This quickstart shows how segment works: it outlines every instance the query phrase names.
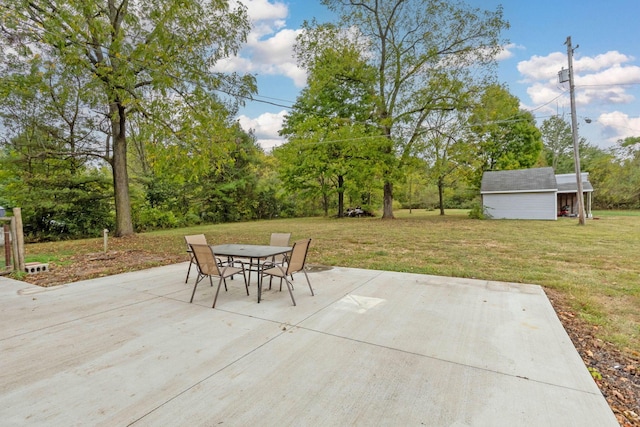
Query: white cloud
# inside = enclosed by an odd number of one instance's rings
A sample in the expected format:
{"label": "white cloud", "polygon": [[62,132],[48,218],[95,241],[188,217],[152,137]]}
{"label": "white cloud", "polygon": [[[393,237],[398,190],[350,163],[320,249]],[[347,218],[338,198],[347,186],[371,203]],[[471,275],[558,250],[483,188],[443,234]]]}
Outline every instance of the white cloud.
{"label": "white cloud", "polygon": [[[551,85],[544,83],[535,83],[527,88],[527,92],[534,106],[541,106],[553,102],[552,108],[554,108],[558,105],[568,104],[569,100],[567,91],[560,85]],[[566,93],[566,97],[560,96]]]}
{"label": "white cloud", "polygon": [[296,38],[302,30],[294,30],[285,28],[285,20],[289,14],[287,4],[277,1],[272,3],[267,0],[242,0],[247,8],[252,25],[252,29],[247,38],[247,43],[237,56],[220,61],[215,67],[215,71],[230,72],[236,72],[269,75],[282,75],[291,79],[297,88],[303,87],[306,83],[306,72],[297,66],[294,56],[293,48]]}
{"label": "white cloud", "polygon": [[[633,58],[615,51],[591,57],[574,58],[574,82],[576,89],[576,106],[616,104],[630,104],[636,99],[629,91],[628,85],[640,83],[640,67],[633,65],[627,65]],[[558,51],[545,56],[534,56],[529,59],[518,64],[518,70],[523,77],[522,83],[529,84],[527,91],[534,106],[540,106],[553,101],[564,92],[568,92],[568,83],[560,84],[558,80],[558,72],[564,68],[568,68],[567,55]],[[558,103],[554,103],[551,107],[556,107]]]}
{"label": "white cloud", "polygon": [[274,148],[282,144],[285,141],[282,139],[261,139],[260,141],[259,139],[259,144],[266,153],[270,152]]}
{"label": "white cloud", "polygon": [[608,142],[614,143],[619,140],[640,135],[640,117],[629,117],[627,114],[617,111],[609,113],[603,113],[598,117],[597,121],[603,128],[603,135],[607,138]]}
{"label": "white cloud", "polygon": [[[579,118],[588,115],[599,117],[595,121],[598,126],[587,126],[582,129],[584,133],[591,134],[591,140],[598,143],[612,144],[627,137],[640,135],[640,117],[634,117],[637,113],[634,106],[638,92],[637,87],[640,82],[640,66],[633,64],[634,58],[614,50],[594,56],[574,56],[574,77],[576,106]],[[519,82],[525,85],[529,100],[522,101],[521,107],[534,111],[536,115],[556,114],[560,111],[568,111],[570,107],[569,84],[558,82],[558,72],[569,67],[566,52],[553,52],[546,56],[533,56],[527,60],[519,62],[517,67],[522,77]]]}
{"label": "white cloud", "polygon": [[513,51],[517,49],[524,49],[524,47],[520,45],[517,45],[513,43],[511,43],[502,47],[501,51],[500,52],[496,57],[497,62],[498,61],[502,61],[510,58],[514,56],[514,52]]}
{"label": "white cloud", "polygon": [[242,2],[247,8],[249,18],[253,21],[273,21],[282,20],[286,18],[288,14],[288,9],[286,4],[277,1],[273,4],[267,0],[242,0]]}
{"label": "white cloud", "polygon": [[555,52],[543,57],[535,55],[528,60],[519,62],[517,66],[518,71],[523,75],[525,83],[540,81],[544,81],[548,82],[556,80],[558,72],[563,68],[567,68],[567,62],[566,55],[559,52]]}
{"label": "white cloud", "polygon": [[238,116],[238,121],[241,127],[246,131],[253,131],[260,145],[267,151],[268,151],[275,146],[282,144],[285,140],[278,133],[282,126],[284,119],[288,112],[284,110],[277,113],[264,113],[256,118],[250,118],[244,115]]}
{"label": "white cloud", "polygon": [[576,74],[591,71],[597,71],[611,67],[618,66],[624,63],[632,61],[634,58],[628,56],[620,53],[617,51],[609,51],[609,52],[592,57],[574,57],[574,70]]}
{"label": "white cloud", "polygon": [[214,68],[215,72],[230,73],[234,72],[245,73],[251,73],[253,68],[251,61],[245,58],[238,57],[232,57],[223,59],[217,62]]}
{"label": "white cloud", "polygon": [[257,40],[249,45],[252,55],[252,61],[254,68],[257,72],[272,75],[284,75],[292,79],[294,83],[297,87],[303,87],[306,83],[306,72],[297,66],[293,53],[293,48],[296,38],[303,30],[295,30],[283,29],[275,34],[271,37],[264,40]]}
{"label": "white cloud", "polygon": [[[622,77],[623,81],[616,78],[602,83],[619,84],[636,83],[640,82],[640,67],[633,66],[622,65],[633,60],[633,58],[615,51],[611,51],[594,57],[574,58],[574,66],[575,84],[579,86],[581,77],[589,79],[595,76],[603,76]],[[524,78],[523,82],[547,81],[552,82],[557,82],[558,72],[564,68],[568,68],[568,60],[566,54],[561,52],[555,52],[543,57],[535,55],[528,60],[519,62],[517,68]],[[592,72],[600,72],[595,74]]]}
{"label": "white cloud", "polygon": [[597,73],[583,75],[579,75],[577,71],[575,71],[576,76],[575,83],[577,86],[592,85],[621,85],[636,84],[640,83],[640,67],[636,66],[622,66],[619,64],[615,64],[610,67]]}

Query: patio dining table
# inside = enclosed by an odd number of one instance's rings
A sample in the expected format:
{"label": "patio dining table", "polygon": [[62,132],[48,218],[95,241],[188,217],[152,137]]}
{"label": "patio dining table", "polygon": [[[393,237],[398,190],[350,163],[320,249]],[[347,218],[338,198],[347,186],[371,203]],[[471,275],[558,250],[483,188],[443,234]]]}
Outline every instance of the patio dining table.
{"label": "patio dining table", "polygon": [[219,245],[209,245],[216,256],[225,256],[233,258],[238,257],[249,259],[249,267],[250,271],[255,265],[258,276],[258,291],[257,300],[260,304],[262,287],[262,278],[260,272],[261,260],[278,255],[289,253],[293,247],[285,246],[257,245],[246,244],[223,244]]}

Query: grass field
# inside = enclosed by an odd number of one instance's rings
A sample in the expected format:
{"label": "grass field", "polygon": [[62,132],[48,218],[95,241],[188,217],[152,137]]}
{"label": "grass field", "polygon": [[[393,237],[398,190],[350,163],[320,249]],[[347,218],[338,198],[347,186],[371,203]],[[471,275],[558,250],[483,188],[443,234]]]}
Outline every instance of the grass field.
{"label": "grass field", "polygon": [[[253,243],[268,244],[270,232],[293,232],[293,239],[308,237],[313,239],[309,256],[309,263],[318,264],[397,271],[535,284],[555,289],[564,294],[581,317],[598,327],[601,338],[612,342],[622,350],[640,351],[640,213],[606,212],[597,211],[585,226],[579,226],[576,218],[562,218],[557,221],[491,220],[482,221],[469,219],[465,211],[447,211],[445,216],[423,210],[395,211],[396,220],[384,221],[379,218],[318,218],[288,219],[202,226],[153,232],[109,241],[109,250],[143,250],[160,254],[182,254],[185,259],[183,235],[205,233],[210,243]],[[54,262],[74,253],[98,252],[102,250],[102,238],[85,240],[27,245],[27,261]]]}

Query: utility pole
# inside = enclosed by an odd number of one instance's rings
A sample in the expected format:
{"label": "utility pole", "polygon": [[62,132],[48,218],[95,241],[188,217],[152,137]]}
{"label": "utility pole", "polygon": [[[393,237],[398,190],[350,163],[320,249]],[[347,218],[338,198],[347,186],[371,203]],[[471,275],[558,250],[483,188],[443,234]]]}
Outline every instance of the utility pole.
{"label": "utility pole", "polygon": [[566,41],[568,58],[570,93],[571,106],[572,128],[574,155],[574,161],[577,185],[578,213],[579,225],[585,225],[585,214],[583,190],[580,163],[579,150],[578,125],[576,113],[574,77],[573,68],[573,49],[570,35]]}

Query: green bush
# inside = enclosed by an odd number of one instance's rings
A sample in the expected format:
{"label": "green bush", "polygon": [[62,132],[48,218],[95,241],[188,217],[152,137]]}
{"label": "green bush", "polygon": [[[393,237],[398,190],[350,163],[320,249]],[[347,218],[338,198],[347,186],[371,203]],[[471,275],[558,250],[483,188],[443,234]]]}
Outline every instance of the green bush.
{"label": "green bush", "polygon": [[475,219],[489,219],[492,217],[491,216],[483,206],[480,202],[474,202],[472,205],[468,214],[470,218]]}
{"label": "green bush", "polygon": [[141,232],[159,229],[172,228],[177,228],[180,224],[180,220],[175,216],[173,212],[151,207],[144,207],[140,209],[137,219],[136,231]]}

